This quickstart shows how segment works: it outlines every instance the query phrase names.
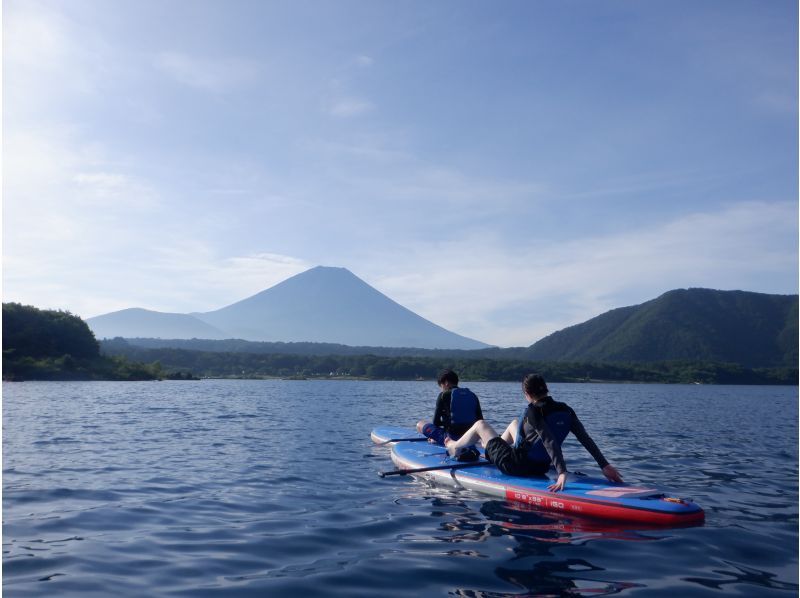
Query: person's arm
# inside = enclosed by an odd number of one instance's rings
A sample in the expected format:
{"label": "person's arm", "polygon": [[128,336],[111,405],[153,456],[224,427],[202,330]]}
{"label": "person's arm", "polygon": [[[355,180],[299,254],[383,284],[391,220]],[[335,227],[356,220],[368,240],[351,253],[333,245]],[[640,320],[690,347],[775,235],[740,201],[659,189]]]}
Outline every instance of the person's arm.
{"label": "person's arm", "polygon": [[481,408],[479,398],[477,402],[476,417],[476,421],[484,419]]}
{"label": "person's arm", "polygon": [[[433,423],[435,426],[445,428],[445,402],[444,397],[446,393],[441,391],[437,399]],[[448,397],[449,400],[449,394]]]}
{"label": "person's arm", "polygon": [[605,477],[611,481],[618,482],[623,482],[622,477],[616,469],[609,463],[588,433],[573,410],[572,415],[572,424],[571,431],[588,452],[590,453],[604,473]]}
{"label": "person's arm", "polygon": [[574,411],[572,411],[572,418],[571,431],[583,446],[592,456],[601,468],[605,467],[608,463],[602,453],[588,433]]}

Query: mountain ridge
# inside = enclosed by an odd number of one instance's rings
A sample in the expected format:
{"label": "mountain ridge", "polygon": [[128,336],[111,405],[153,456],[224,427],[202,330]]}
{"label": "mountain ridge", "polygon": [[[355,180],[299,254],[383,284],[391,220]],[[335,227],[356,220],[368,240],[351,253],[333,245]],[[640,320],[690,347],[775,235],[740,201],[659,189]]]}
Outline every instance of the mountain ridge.
{"label": "mountain ridge", "polygon": [[86,319],[87,323],[98,338],[127,337],[139,336],[144,337],[163,338],[163,335],[169,335],[173,338],[206,338],[216,340],[221,340],[227,338],[224,332],[199,319],[192,314],[185,314],[153,311],[141,308],[129,308]]}
{"label": "mountain ridge", "polygon": [[749,366],[796,365],[798,356],[797,295],[774,295],[744,291],[723,291],[700,288],[671,290],[654,299],[637,305],[614,309],[584,322],[558,331],[536,342],[527,349],[529,358],[560,361],[643,362],[674,360],[700,360],[738,363]]}
{"label": "mountain ridge", "polygon": [[[122,336],[142,345],[240,352],[318,354],[434,355],[486,359],[528,359],[534,361],[624,363],[679,361],[735,363],[750,367],[796,367],[798,358],[798,296],[698,288],[674,289],[641,304],[617,308],[549,335],[527,347],[498,348],[473,341],[452,333],[412,313],[343,268],[316,267],[250,297],[211,312],[184,314],[162,314],[134,308],[113,313],[142,317],[146,315],[168,318],[184,335],[145,334],[146,326],[111,334],[101,326],[103,315],[87,321],[96,333],[103,328],[106,338]],[[376,334],[386,313],[402,316],[393,336]],[[336,337],[312,336],[330,321],[336,321],[349,334]],[[415,326],[435,333],[440,341],[419,343],[414,335]],[[331,295],[328,277],[346,284]],[[270,330],[285,337],[262,340]],[[258,315],[272,312],[268,318]],[[449,338],[449,346],[440,339]]]}
{"label": "mountain ridge", "polygon": [[[450,331],[416,314],[372,287],[345,268],[318,266],[294,276],[256,294],[216,310],[186,314],[167,314],[134,308],[90,318],[86,321],[98,335],[105,338],[122,337],[241,339],[249,341],[338,343],[346,345],[464,349],[480,349],[490,345]],[[131,334],[132,311],[139,325],[152,332]]]}

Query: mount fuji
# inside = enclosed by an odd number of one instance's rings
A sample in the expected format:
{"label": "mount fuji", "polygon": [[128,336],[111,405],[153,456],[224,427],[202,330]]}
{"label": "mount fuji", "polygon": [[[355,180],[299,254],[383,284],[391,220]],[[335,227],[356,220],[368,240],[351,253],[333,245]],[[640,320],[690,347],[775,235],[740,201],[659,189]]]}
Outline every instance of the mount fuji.
{"label": "mount fuji", "polygon": [[201,339],[241,339],[250,341],[335,343],[353,346],[408,347],[432,349],[482,349],[490,345],[452,332],[427,320],[392,300],[344,268],[318,266],[290,278],[253,296],[214,311],[188,314],[165,313],[136,308],[123,310],[87,319],[87,323],[98,338],[124,337],[128,338]]}

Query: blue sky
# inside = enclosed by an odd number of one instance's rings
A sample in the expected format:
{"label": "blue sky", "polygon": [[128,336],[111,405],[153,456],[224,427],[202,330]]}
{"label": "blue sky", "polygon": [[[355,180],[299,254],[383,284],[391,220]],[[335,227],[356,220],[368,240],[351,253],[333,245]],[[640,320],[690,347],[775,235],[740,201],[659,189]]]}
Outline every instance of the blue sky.
{"label": "blue sky", "polygon": [[89,317],[132,306],[168,312],[206,311],[228,305],[315,265],[342,266],[408,308],[455,332],[501,346],[528,345],[549,333],[614,308],[643,302],[674,288],[703,287],[789,294],[798,292],[797,2],[790,1],[455,1],[391,1],[5,0],[3,6],[3,298]]}

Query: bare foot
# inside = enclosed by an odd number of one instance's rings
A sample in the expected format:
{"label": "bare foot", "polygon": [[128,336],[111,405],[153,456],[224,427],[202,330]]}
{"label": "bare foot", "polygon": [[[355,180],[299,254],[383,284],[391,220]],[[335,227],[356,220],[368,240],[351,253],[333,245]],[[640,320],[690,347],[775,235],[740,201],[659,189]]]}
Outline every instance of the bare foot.
{"label": "bare foot", "polygon": [[456,442],[448,437],[449,438],[445,438],[444,442],[448,453],[451,457],[455,457],[457,451],[458,450],[452,447],[454,446]]}

